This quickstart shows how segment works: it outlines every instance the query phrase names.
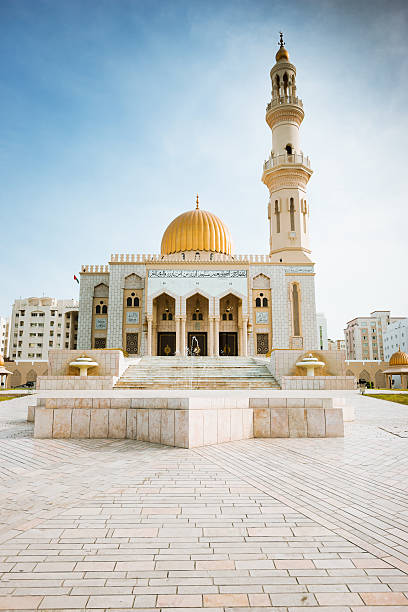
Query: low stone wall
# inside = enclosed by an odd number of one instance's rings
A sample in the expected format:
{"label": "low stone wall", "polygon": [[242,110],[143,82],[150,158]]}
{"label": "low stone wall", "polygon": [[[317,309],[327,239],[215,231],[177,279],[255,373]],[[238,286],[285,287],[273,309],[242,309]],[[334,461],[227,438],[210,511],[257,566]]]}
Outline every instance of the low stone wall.
{"label": "low stone wall", "polygon": [[112,390],[113,386],[118,378],[114,376],[88,376],[84,377],[76,376],[39,376],[37,379],[36,390],[50,390],[54,391],[61,390]]}
{"label": "low stone wall", "polygon": [[254,437],[258,438],[291,437],[344,437],[343,410],[341,406],[335,406],[332,399],[304,398],[254,398],[250,400],[250,405],[254,411]]}
{"label": "low stone wall", "polygon": [[39,438],[126,438],[186,448],[190,448],[256,437],[328,437],[344,435],[342,406],[333,406],[333,399],[247,398],[215,398],[195,397],[173,398],[64,398],[41,398],[35,410],[35,420],[34,437]]}
{"label": "low stone wall", "polygon": [[316,376],[312,377],[302,376],[281,376],[281,388],[285,390],[352,390],[357,388],[356,380],[354,376]]}

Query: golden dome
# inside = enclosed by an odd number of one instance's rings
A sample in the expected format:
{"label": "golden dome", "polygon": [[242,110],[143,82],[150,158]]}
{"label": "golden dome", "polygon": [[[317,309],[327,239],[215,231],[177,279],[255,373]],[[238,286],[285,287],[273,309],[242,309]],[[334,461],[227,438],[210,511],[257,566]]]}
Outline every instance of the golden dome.
{"label": "golden dome", "polygon": [[196,209],[183,213],[174,219],[167,228],[164,233],[161,244],[161,254],[164,255],[185,251],[207,251],[216,252],[229,255],[232,254],[232,240],[227,226],[214,214],[204,210],[199,209],[198,200],[198,195]]}
{"label": "golden dome", "polygon": [[0,352],[0,366],[4,366],[4,358],[2,354]]}
{"label": "golden dome", "polygon": [[286,60],[289,61],[289,55],[287,51],[284,46],[281,46],[277,53],[276,54],[276,62],[277,62],[282,59],[282,60]]}
{"label": "golden dome", "polygon": [[399,350],[393,354],[390,358],[389,363],[390,366],[404,366],[408,365],[408,354],[404,352],[402,352],[399,347]]}

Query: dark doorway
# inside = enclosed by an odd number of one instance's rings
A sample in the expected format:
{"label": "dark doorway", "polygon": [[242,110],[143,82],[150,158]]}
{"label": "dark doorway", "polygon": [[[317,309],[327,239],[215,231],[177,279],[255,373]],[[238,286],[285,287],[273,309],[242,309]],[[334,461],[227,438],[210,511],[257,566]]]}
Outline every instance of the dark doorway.
{"label": "dark doorway", "polygon": [[158,350],[157,352],[159,356],[174,356],[176,351],[176,332],[158,332]]}
{"label": "dark doorway", "polygon": [[201,356],[207,356],[207,332],[188,332],[188,353],[192,355]]}
{"label": "dark doorway", "polygon": [[223,356],[238,356],[238,351],[237,332],[220,332],[219,337],[219,354]]}

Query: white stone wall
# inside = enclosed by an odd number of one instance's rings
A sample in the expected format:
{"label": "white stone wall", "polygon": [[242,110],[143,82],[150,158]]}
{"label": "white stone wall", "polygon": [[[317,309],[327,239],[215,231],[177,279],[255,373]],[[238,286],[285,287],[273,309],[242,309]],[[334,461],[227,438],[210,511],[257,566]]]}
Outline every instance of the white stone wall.
{"label": "white stone wall", "polygon": [[109,274],[81,274],[80,285],[80,298],[78,326],[78,331],[77,348],[83,350],[90,349],[92,341],[92,321],[94,288],[101,283],[108,285],[110,281]]}
{"label": "white stone wall", "polygon": [[[125,277],[133,273],[144,279],[146,274],[146,266],[142,264],[113,264],[110,268],[109,293],[108,322],[107,348],[121,348],[123,343],[122,337],[123,311],[123,292],[125,281]],[[144,291],[141,305],[142,319],[142,323],[146,312],[145,295],[146,291]],[[144,335],[142,332],[141,345],[141,350],[144,351]]]}

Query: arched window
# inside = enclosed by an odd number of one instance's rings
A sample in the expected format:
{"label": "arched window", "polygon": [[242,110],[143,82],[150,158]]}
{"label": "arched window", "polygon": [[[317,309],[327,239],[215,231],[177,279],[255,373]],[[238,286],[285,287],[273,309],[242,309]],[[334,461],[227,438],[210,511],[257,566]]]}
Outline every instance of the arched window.
{"label": "arched window", "polygon": [[137,297],[135,297],[133,301],[133,305],[134,307],[138,307],[139,305],[139,298]]}
{"label": "arched window", "polygon": [[278,200],[275,200],[275,207],[276,225],[276,232],[279,233],[280,233],[280,216],[279,205]]}
{"label": "arched window", "polygon": [[132,299],[133,298],[129,297],[127,298],[127,302],[126,302],[128,307],[131,307],[132,305]]}
{"label": "arched window", "polygon": [[262,306],[264,307],[268,307],[268,300],[265,296],[262,301]]}
{"label": "arched window", "polygon": [[204,314],[200,313],[198,315],[198,320],[202,320],[201,321],[203,320],[203,315]]}
{"label": "arched window", "polygon": [[168,319],[169,321],[173,320],[173,315],[172,313],[168,313]]}
{"label": "arched window", "polygon": [[292,155],[293,151],[292,146],[293,145],[287,144],[285,148],[286,151],[288,155]]}
{"label": "arched window", "polygon": [[226,313],[223,313],[222,316],[222,320],[227,320],[227,316]]}
{"label": "arched window", "polygon": [[257,307],[261,307],[261,298],[259,297],[257,297],[255,302],[255,306]]}
{"label": "arched window", "polygon": [[103,305],[102,308],[102,314],[107,314],[108,310],[107,309],[107,305]]}
{"label": "arched window", "polygon": [[295,210],[294,205],[294,199],[292,198],[290,198],[290,225],[291,231],[295,231],[295,218],[294,214]]}
{"label": "arched window", "polygon": [[101,310],[101,309],[100,305],[97,305],[95,309],[96,314],[100,314]]}
{"label": "arched window", "polygon": [[299,289],[297,283],[292,284],[292,306],[293,328],[293,336],[300,336],[300,312],[299,305],[300,301],[299,296]]}
{"label": "arched window", "polygon": [[185,253],[182,253],[182,260],[185,260]]}
{"label": "arched window", "polygon": [[233,314],[231,313],[229,313],[228,318],[229,320],[233,320]]}
{"label": "arched window", "polygon": [[192,318],[192,320],[197,320],[197,314],[195,313],[193,313]]}
{"label": "arched window", "polygon": [[162,320],[167,320],[167,315],[168,314],[164,313],[162,315]]}

